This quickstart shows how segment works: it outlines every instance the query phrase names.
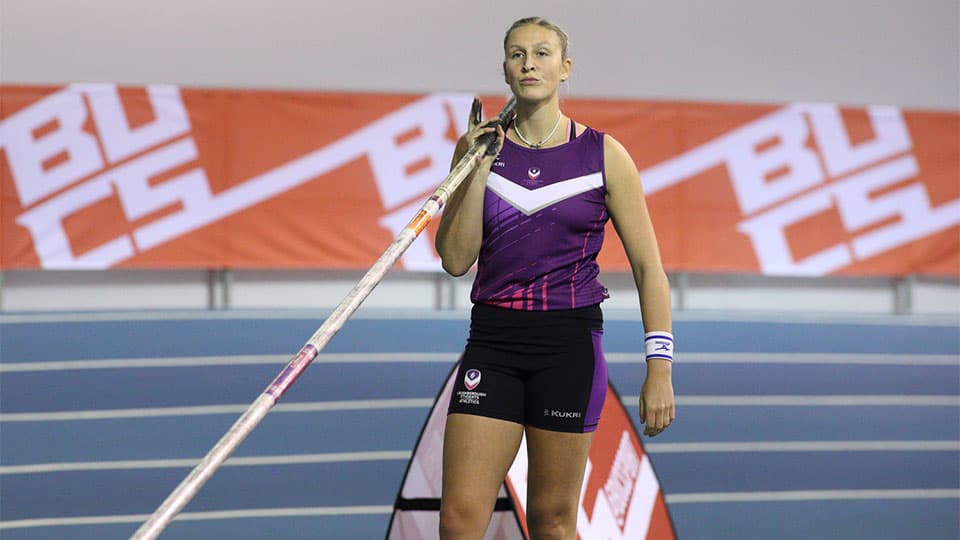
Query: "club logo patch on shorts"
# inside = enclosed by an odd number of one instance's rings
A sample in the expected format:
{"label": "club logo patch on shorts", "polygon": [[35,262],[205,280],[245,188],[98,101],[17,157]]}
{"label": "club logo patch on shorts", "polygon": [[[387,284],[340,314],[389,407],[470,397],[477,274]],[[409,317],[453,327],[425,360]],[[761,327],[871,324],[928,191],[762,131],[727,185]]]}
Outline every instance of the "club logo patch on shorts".
{"label": "club logo patch on shorts", "polygon": [[466,372],[464,378],[464,383],[465,387],[469,390],[473,390],[480,384],[481,378],[481,372],[476,369],[471,369]]}
{"label": "club logo patch on shorts", "polygon": [[485,392],[473,391],[481,383],[481,372],[477,369],[469,369],[464,375],[463,380],[466,390],[457,392],[457,396],[459,404],[472,405],[480,405],[483,398],[487,396]]}
{"label": "club logo patch on shorts", "polygon": [[541,170],[537,167],[532,167],[528,169],[528,178],[533,181],[535,181],[539,178]]}

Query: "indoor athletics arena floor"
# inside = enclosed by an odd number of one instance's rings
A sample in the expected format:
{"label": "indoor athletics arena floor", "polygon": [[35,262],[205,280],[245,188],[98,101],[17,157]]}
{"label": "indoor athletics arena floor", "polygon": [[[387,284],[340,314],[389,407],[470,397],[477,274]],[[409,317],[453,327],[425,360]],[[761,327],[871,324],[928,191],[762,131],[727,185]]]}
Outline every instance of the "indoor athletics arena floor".
{"label": "indoor athletics arena floor", "polygon": [[[956,318],[832,317],[831,322],[798,316],[740,316],[680,313],[675,324],[679,358],[673,373],[679,413],[675,425],[657,439],[644,438],[680,539],[957,539],[960,535],[960,335]],[[220,437],[318,327],[326,313],[229,311],[0,315],[0,536],[4,539],[127,539]],[[434,398],[463,345],[467,330],[466,312],[365,312],[360,310],[282,400],[161,537],[172,539],[382,539],[407,461]],[[608,314],[605,341],[611,379],[634,415],[644,367],[637,316]]]}

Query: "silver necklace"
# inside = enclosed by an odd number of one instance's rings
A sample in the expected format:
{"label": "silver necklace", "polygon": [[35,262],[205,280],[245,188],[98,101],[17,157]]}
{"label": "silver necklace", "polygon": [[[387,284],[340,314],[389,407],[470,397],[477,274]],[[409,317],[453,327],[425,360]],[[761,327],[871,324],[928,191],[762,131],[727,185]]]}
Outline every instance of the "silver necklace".
{"label": "silver necklace", "polygon": [[536,143],[532,143],[525,138],[519,130],[518,121],[514,121],[514,130],[516,134],[524,144],[534,149],[538,149],[542,147],[543,144],[551,139],[559,126],[563,114],[559,114],[555,124],[550,132],[547,136]]}

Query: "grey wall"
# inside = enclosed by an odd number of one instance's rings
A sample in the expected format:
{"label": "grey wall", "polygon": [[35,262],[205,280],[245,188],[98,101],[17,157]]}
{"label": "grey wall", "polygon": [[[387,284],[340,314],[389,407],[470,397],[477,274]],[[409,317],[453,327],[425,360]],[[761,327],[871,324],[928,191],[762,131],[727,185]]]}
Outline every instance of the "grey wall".
{"label": "grey wall", "polygon": [[[288,0],[0,0],[0,83],[114,82],[131,84],[162,83],[209,87],[297,88],[323,90],[506,92],[500,74],[502,33],[515,18],[535,14],[551,17],[571,34],[575,72],[566,94],[571,96],[691,99],[746,102],[822,101],[960,110],[960,3],[956,0],[707,0],[617,1],[559,0],[464,2],[460,1]],[[687,287],[674,288],[675,304],[694,309],[784,309],[884,313],[904,311],[960,314],[960,290],[955,279],[919,281],[903,301],[901,282],[837,279],[783,281],[751,276],[692,276]],[[27,310],[202,307],[215,303],[205,271],[185,272],[6,272],[0,275],[0,310]],[[277,272],[237,273],[230,304],[237,307],[334,306],[357,280],[355,275]],[[376,306],[466,306],[469,279],[457,281],[436,274],[391,274],[366,303]],[[629,275],[609,276],[607,285],[617,290],[615,308],[637,306]]]}
{"label": "grey wall", "polygon": [[55,83],[85,81],[332,90],[504,92],[500,71],[502,33],[513,19],[533,14],[548,16],[569,30],[575,69],[568,96],[702,99],[724,101],[771,102],[806,100],[885,104],[938,109],[960,109],[960,3],[956,0],[705,0],[617,1],[553,0],[467,2],[432,0],[381,1],[369,0],[0,0],[0,79],[7,83]]}

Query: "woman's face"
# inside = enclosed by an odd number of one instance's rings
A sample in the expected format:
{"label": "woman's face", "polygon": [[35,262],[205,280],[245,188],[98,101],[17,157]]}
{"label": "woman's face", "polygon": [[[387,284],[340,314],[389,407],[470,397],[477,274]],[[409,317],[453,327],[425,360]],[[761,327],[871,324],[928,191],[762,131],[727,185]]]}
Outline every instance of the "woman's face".
{"label": "woman's face", "polygon": [[571,59],[564,59],[560,39],[554,31],[538,25],[524,25],[512,31],[508,38],[505,53],[504,70],[505,80],[518,100],[541,101],[552,98],[557,92],[560,82],[566,79],[569,75],[572,64]]}

